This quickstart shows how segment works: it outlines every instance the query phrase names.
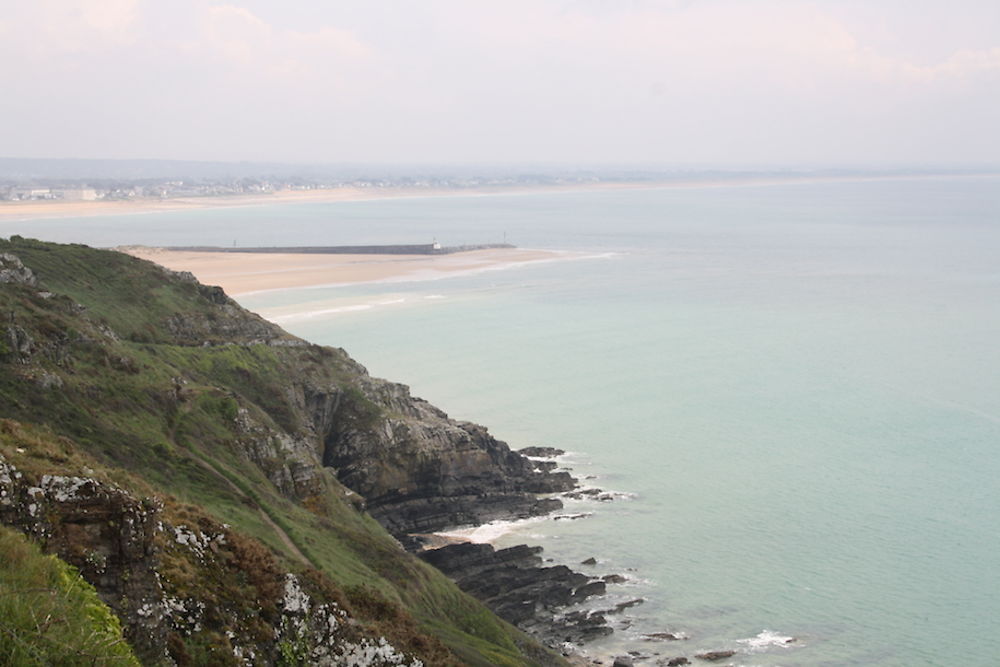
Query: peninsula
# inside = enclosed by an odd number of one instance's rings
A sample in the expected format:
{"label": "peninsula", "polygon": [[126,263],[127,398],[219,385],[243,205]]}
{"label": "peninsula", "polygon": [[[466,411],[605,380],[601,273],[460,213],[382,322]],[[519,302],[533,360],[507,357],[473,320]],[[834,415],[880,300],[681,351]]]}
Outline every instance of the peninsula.
{"label": "peninsula", "polygon": [[[560,494],[573,491],[575,479],[514,451],[479,425],[455,420],[398,384],[372,377],[341,349],[316,346],[241,308],[219,288],[125,254],[75,245],[57,245],[14,236],[0,242],[0,306],[6,315],[0,329],[0,540],[21,554],[17,563],[0,563],[0,582],[61,561],[73,566],[47,596],[70,607],[58,625],[36,623],[31,610],[39,603],[29,590],[3,597],[5,630],[22,640],[24,655],[52,664],[80,664],[78,648],[61,641],[68,628],[97,642],[86,648],[87,665],[118,653],[123,664],[345,664],[373,667],[447,665],[565,665],[560,642],[606,635],[604,616],[560,611],[604,591],[607,580],[543,565],[534,548],[497,552],[479,546],[419,559],[402,548],[421,549],[421,535],[463,525],[541,515],[561,508]],[[469,581],[487,582],[485,572],[512,594],[498,599],[489,587],[472,590]],[[82,598],[61,597],[65,588],[90,592]],[[441,573],[446,569],[471,596]]]}

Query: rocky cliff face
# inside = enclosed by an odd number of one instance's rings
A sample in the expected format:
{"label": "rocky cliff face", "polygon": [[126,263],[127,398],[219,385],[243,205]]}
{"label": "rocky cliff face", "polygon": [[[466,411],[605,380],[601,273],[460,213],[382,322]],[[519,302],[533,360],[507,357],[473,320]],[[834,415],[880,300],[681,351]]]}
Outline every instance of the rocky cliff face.
{"label": "rocky cliff face", "polygon": [[[137,363],[110,343],[132,340],[190,347],[241,346],[245,348],[266,347],[272,352],[246,356],[241,365],[211,379],[232,396],[241,411],[234,423],[238,430],[243,455],[255,461],[283,493],[300,501],[320,491],[324,467],[329,468],[340,482],[363,498],[369,511],[395,535],[480,523],[497,518],[524,518],[562,507],[557,499],[539,499],[536,495],[570,490],[575,482],[567,473],[551,473],[492,437],[484,426],[454,420],[425,401],[411,396],[406,386],[370,377],[365,369],[341,351],[310,345],[240,307],[218,288],[199,285],[190,274],[172,272],[124,255],[121,262],[143,265],[143,281],[152,275],[190,297],[189,307],[153,309],[157,321],[137,325],[130,321],[123,332],[111,318],[94,318],[94,306],[80,307],[73,319],[86,322],[98,335],[69,340],[50,331],[43,341],[12,321],[6,328],[11,347],[23,363],[31,363],[33,349],[61,349],[60,354],[72,356],[74,347],[97,344],[115,363],[138,370]],[[206,379],[182,367],[170,392],[176,410],[182,410],[187,388]],[[36,277],[14,253],[5,253],[4,266],[21,284],[41,291]],[[201,355],[220,368],[225,354],[207,350]],[[64,313],[77,304],[54,301],[49,306]],[[50,373],[35,355],[39,373]]]}
{"label": "rocky cliff face", "polygon": [[540,470],[533,461],[511,450],[506,444],[493,438],[483,426],[449,419],[446,414],[425,401],[411,397],[406,386],[361,376],[360,391],[335,402],[334,416],[341,412],[346,418],[329,418],[330,409],[321,410],[316,424],[321,442],[323,464],[334,469],[340,481],[366,498],[368,511],[396,535],[430,532],[461,525],[478,524],[497,518],[521,518],[546,513],[563,506],[559,500],[535,495],[570,490],[575,483],[568,473],[553,473]]}

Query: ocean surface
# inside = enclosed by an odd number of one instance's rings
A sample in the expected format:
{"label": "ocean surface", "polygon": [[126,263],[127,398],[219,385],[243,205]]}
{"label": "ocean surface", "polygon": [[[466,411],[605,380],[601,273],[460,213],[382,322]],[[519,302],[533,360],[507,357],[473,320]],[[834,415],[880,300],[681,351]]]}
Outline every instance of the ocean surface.
{"label": "ocean surface", "polygon": [[640,597],[646,602],[630,610],[632,624],[590,651],[606,655],[649,632],[683,633],[688,639],[667,643],[640,642],[642,650],[668,656],[734,648],[738,665],[992,665],[1000,659],[1000,325],[1000,177],[946,177],[447,197],[276,206],[0,223],[0,233],[105,246],[124,244],[306,245],[440,242],[447,245],[507,240],[522,247],[575,251],[563,259],[432,280],[260,293],[240,301],[311,341],[344,347],[374,374],[405,383],[456,418],[479,421],[512,446],[547,445],[569,450],[561,461],[589,484],[618,493],[612,501],[567,501],[564,513],[586,517],[486,527],[499,544],[542,543],[548,557],[573,565],[593,555],[599,565],[576,567],[595,574],[620,573],[631,578],[594,607]]}

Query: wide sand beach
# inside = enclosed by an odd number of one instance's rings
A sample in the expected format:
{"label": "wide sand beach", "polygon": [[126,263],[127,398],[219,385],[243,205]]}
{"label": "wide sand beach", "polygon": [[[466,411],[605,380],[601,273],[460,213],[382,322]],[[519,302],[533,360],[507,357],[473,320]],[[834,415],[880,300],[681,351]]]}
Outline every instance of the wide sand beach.
{"label": "wide sand beach", "polygon": [[117,248],[134,256],[152,261],[172,270],[191,272],[201,283],[221,286],[229,295],[238,296],[262,291],[369,282],[431,279],[446,277],[450,274],[498,269],[521,264],[564,258],[566,253],[553,251],[512,248],[495,248],[440,255],[342,254],[248,253],[179,251],[141,246]]}

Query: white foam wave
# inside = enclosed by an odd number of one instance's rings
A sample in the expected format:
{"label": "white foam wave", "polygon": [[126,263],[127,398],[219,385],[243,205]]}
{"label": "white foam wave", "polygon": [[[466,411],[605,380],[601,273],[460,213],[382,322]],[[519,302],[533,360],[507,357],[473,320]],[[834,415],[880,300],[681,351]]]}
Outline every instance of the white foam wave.
{"label": "white foam wave", "polygon": [[476,543],[490,543],[520,527],[538,523],[550,517],[540,516],[521,520],[509,521],[497,520],[479,526],[462,528],[436,533],[442,536],[461,539]]}
{"label": "white foam wave", "polygon": [[786,647],[795,642],[797,638],[779,634],[766,629],[754,637],[737,640],[737,643],[745,645],[749,652],[756,652],[763,651],[775,646]]}
{"label": "white foam wave", "polygon": [[636,493],[632,492],[609,490],[587,485],[581,485],[572,490],[559,494],[558,497],[569,502],[603,502],[633,500],[638,497]]}
{"label": "white foam wave", "polygon": [[283,315],[269,316],[270,321],[277,323],[289,322],[306,320],[321,316],[347,312],[352,312],[369,310],[375,307],[375,304],[355,304],[353,305],[341,306],[330,308],[314,310]]}
{"label": "white foam wave", "polygon": [[564,453],[555,457],[551,457],[545,460],[554,460],[562,465],[570,464],[581,465],[589,464],[590,460],[587,454],[583,452],[571,451],[565,451]]}
{"label": "white foam wave", "polygon": [[406,297],[390,297],[370,302],[341,305],[282,313],[281,311],[274,312],[262,311],[262,315],[267,319],[278,324],[306,321],[313,319],[344,313],[356,312],[403,304],[409,301]]}

